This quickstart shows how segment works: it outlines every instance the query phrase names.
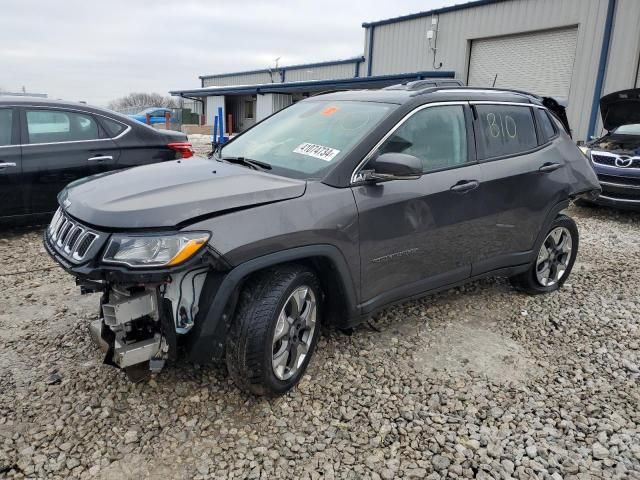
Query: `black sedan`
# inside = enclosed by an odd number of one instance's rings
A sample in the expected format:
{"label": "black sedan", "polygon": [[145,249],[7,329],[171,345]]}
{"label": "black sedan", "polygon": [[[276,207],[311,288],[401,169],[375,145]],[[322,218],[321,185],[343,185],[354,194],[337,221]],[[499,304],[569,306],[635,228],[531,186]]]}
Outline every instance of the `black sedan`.
{"label": "black sedan", "polygon": [[76,103],[24,97],[0,97],[0,223],[19,221],[33,221],[51,215],[57,207],[57,194],[69,183],[80,178],[109,171],[192,156],[193,152],[185,134],[166,130],[157,130],[120,114],[107,110]]}

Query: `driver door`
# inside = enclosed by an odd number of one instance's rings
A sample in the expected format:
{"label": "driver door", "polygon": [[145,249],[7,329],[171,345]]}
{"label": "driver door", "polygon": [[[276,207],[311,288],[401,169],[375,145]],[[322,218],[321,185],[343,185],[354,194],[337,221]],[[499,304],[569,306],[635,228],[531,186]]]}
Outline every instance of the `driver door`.
{"label": "driver door", "polygon": [[372,159],[383,153],[397,152],[413,155],[422,161],[424,174],[418,180],[394,180],[373,184],[363,184],[352,187],[359,214],[361,270],[361,300],[364,305],[364,313],[384,304],[465,279],[470,276],[473,254],[478,247],[473,230],[477,227],[481,201],[479,197],[480,171],[476,161],[468,105],[463,103],[418,107],[411,116],[390,132],[372,155]]}

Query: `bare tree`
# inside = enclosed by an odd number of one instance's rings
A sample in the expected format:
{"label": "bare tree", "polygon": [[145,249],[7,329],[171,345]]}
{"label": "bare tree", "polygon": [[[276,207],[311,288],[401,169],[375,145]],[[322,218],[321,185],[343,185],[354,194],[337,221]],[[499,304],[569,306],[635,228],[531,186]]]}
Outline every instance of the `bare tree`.
{"label": "bare tree", "polygon": [[133,108],[138,107],[142,108],[149,107],[177,108],[177,103],[174,98],[161,95],[157,93],[151,93],[135,92],[129,94],[126,96],[113,100],[108,105],[109,109],[117,111],[130,110]]}

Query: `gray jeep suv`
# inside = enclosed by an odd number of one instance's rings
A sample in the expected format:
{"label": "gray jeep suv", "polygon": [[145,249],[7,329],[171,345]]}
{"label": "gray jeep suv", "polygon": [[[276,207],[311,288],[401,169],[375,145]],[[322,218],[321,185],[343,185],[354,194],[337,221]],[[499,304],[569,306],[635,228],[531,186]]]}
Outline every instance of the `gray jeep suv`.
{"label": "gray jeep suv", "polygon": [[193,158],[151,165],[74,182],[59,195],[60,208],[43,236],[46,249],[76,280],[83,292],[102,292],[101,317],[89,326],[95,341],[106,351],[106,362],[128,370],[156,371],[180,356],[199,364],[224,359],[237,386],[255,394],[280,394],[292,388],[303,375],[313,353],[323,323],[349,329],[382,307],[486,276],[509,276],[517,287],[535,294],[558,289],[569,275],[578,250],[578,232],[574,221],[560,213],[577,195],[596,196],[600,187],[588,160],[571,141],[559,116],[550,112],[543,99],[520,92],[488,89],[446,88],[409,84],[376,91],[350,91],[321,95],[301,101],[273,115],[223,146],[211,159]]}

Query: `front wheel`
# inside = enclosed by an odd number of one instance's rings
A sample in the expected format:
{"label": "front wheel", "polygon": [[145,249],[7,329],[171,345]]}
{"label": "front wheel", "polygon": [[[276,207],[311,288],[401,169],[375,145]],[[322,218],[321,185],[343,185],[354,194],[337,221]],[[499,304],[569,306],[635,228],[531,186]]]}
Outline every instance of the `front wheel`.
{"label": "front wheel", "polygon": [[561,287],[568,277],[574,264],[578,249],[579,239],[578,229],[573,219],[565,215],[559,215],[554,221],[540,246],[535,260],[526,272],[511,278],[512,284],[517,288],[531,294],[545,293],[554,291]]}
{"label": "front wheel", "polygon": [[312,355],[320,333],[321,295],[319,282],[314,272],[300,265],[285,265],[259,274],[247,282],[241,294],[239,306],[226,341],[226,363],[230,374],[237,386],[246,391],[258,395],[275,395],[285,393],[296,385],[304,373]]}

